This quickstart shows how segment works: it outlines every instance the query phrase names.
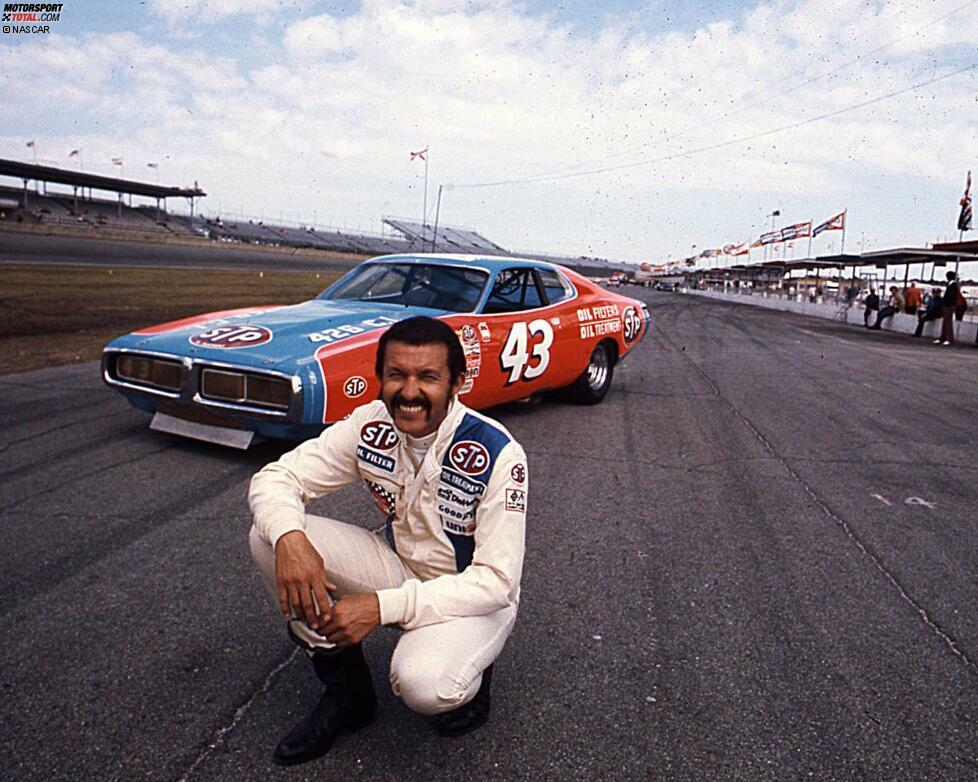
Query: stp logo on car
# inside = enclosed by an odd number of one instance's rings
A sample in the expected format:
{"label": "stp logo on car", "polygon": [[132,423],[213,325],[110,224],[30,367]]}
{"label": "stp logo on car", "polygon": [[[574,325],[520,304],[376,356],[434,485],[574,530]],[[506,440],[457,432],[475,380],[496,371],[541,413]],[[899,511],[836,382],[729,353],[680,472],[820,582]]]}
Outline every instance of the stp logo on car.
{"label": "stp logo on car", "polygon": [[361,428],[360,437],[365,444],[381,450],[389,450],[395,447],[399,440],[398,435],[392,423],[381,421],[372,421],[367,423]]}
{"label": "stp logo on car", "polygon": [[213,328],[191,336],[189,341],[195,345],[214,348],[229,349],[251,347],[269,342],[272,338],[272,332],[265,327],[253,325],[226,325]]}
{"label": "stp logo on car", "polygon": [[362,376],[354,376],[347,379],[344,384],[343,389],[344,394],[349,398],[356,398],[362,395],[367,390],[367,382]]}
{"label": "stp logo on car", "polygon": [[478,442],[465,440],[456,443],[450,448],[449,459],[452,465],[461,472],[471,476],[476,476],[482,474],[489,467],[490,457],[486,448]]}
{"label": "stp logo on car", "polygon": [[635,341],[642,327],[643,319],[638,313],[634,307],[629,306],[624,311],[622,316],[623,322],[623,337],[627,345]]}

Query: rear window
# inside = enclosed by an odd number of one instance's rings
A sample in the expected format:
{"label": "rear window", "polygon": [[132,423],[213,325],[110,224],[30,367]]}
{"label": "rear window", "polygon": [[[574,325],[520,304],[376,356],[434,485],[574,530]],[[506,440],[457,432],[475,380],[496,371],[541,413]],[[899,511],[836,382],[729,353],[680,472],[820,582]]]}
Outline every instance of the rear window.
{"label": "rear window", "polygon": [[575,292],[570,282],[554,270],[546,269],[539,269],[538,273],[549,303],[552,304],[572,297]]}

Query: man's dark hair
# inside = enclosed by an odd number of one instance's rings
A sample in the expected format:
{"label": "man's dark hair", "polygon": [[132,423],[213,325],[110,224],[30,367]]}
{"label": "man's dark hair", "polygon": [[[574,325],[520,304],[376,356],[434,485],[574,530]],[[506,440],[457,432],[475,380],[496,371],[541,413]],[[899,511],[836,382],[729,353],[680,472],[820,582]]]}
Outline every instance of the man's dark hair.
{"label": "man's dark hair", "polygon": [[955,279],[957,274],[953,271],[947,271],[946,273],[946,277],[949,281]]}
{"label": "man's dark hair", "polygon": [[450,374],[450,381],[453,385],[459,377],[463,375],[466,369],[466,360],[460,340],[454,330],[442,321],[424,316],[416,316],[399,322],[390,327],[381,337],[377,349],[375,368],[375,373],[378,379],[382,378],[384,359],[387,344],[392,341],[415,346],[431,344],[442,344],[446,346],[448,355],[448,366]]}

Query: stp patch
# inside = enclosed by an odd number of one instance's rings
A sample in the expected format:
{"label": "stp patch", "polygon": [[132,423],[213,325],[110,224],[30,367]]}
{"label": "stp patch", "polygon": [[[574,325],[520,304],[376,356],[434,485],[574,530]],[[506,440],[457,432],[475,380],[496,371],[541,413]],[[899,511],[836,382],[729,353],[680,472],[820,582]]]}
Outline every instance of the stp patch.
{"label": "stp patch", "polygon": [[363,425],[360,432],[360,437],[363,443],[374,448],[385,451],[390,450],[398,444],[399,440],[398,434],[391,422],[379,421],[371,421]]}
{"label": "stp patch", "polygon": [[488,469],[490,462],[490,456],[488,451],[481,443],[470,440],[466,440],[455,443],[451,448],[449,454],[449,461],[454,468],[469,476],[479,476]]}

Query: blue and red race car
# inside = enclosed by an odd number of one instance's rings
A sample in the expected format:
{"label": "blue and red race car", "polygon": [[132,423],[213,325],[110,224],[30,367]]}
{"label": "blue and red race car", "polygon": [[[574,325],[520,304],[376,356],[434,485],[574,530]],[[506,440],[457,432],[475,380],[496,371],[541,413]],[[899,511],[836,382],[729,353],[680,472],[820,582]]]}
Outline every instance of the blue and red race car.
{"label": "blue and red race car", "polygon": [[418,314],[442,319],[456,329],[467,359],[466,379],[460,394],[468,406],[482,408],[564,388],[574,400],[588,405],[602,401],[611,383],[615,364],[633,349],[649,328],[649,312],[642,302],[609,292],[568,268],[542,261],[462,255],[394,255],[366,260],[314,299],[300,304],[211,313],[143,329],[114,340],[103,351],[102,371],[105,382],[122,393],[135,407],[154,413],[153,429],[246,449],[255,434],[271,438],[302,439],[314,436],[379,394],[379,383],[373,372],[377,339],[390,324]]}

